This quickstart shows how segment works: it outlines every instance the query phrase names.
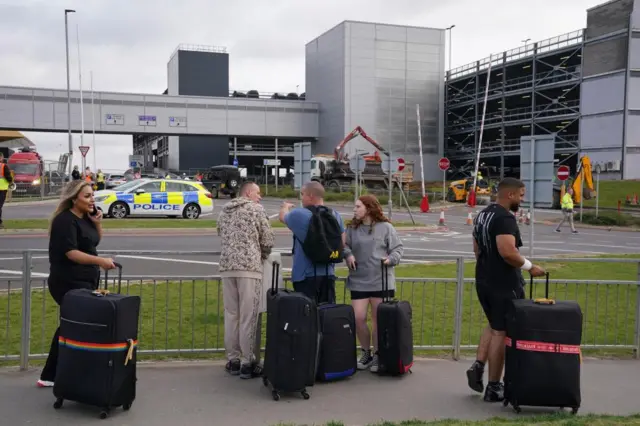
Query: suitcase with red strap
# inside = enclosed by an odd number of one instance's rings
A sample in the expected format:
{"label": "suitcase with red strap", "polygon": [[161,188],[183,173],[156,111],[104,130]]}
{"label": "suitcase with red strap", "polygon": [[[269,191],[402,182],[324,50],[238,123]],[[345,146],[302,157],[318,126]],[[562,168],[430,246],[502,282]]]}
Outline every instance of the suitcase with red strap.
{"label": "suitcase with red strap", "polygon": [[507,316],[505,374],[505,406],[511,404],[516,412],[521,412],[520,406],[554,407],[571,408],[573,413],[577,413],[581,403],[580,377],[581,371],[581,346],[583,315],[579,303],[571,301],[554,301],[549,299],[549,273],[546,274],[545,299],[533,299],[533,277],[530,284],[530,299],[513,300]]}

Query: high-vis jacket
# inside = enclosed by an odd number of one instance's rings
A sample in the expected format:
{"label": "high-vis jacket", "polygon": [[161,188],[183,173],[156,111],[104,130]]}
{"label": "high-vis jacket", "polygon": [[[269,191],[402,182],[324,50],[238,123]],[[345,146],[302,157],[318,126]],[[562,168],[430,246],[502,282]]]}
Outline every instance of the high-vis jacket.
{"label": "high-vis jacket", "polygon": [[0,163],[0,191],[8,191],[10,183],[10,177],[8,180],[5,174],[9,174],[8,170],[9,170],[7,166],[3,163]]}
{"label": "high-vis jacket", "polygon": [[100,172],[100,173],[97,174],[97,182],[100,183],[104,183],[105,179],[105,178],[104,174]]}
{"label": "high-vis jacket", "polygon": [[561,204],[562,209],[567,210],[573,210],[574,205],[572,196],[568,193],[564,193],[566,194],[562,197]]}

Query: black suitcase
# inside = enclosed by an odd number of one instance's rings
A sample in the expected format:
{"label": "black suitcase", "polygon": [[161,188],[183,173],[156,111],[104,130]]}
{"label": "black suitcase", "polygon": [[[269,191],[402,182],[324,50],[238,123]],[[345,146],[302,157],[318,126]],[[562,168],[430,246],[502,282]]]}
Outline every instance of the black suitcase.
{"label": "black suitcase", "polygon": [[581,371],[581,346],[583,315],[578,302],[568,301],[553,301],[548,299],[549,287],[549,274],[546,274],[545,298],[533,300],[533,276],[530,285],[530,299],[513,300],[508,311],[507,322],[505,370],[505,406],[511,404],[516,412],[521,412],[520,406],[556,407],[571,407],[573,414],[577,413],[581,403],[580,377]]}
{"label": "black suitcase", "polygon": [[[53,408],[60,409],[65,399],[102,408],[100,418],[105,419],[113,408],[122,406],[125,411],[131,407],[136,396],[136,358],[138,330],[138,321],[141,301],[139,296],[120,295],[122,271],[122,265],[116,264],[118,268],[118,294],[102,290],[77,289],[69,291],[64,297],[60,310],[61,319],[59,343],[59,354],[53,392],[57,399]],[[105,276],[105,289],[108,288],[108,272]]]}
{"label": "black suitcase", "polygon": [[[412,308],[409,302],[393,300],[386,298],[378,305],[377,316],[378,354],[379,366],[378,373],[385,375],[403,375],[410,372],[413,364]],[[388,291],[388,267],[382,261],[382,284],[383,292]]]}
{"label": "black suitcase", "polygon": [[271,384],[273,400],[279,401],[281,392],[300,392],[305,400],[310,398],[305,387],[314,385],[315,380],[319,341],[320,335],[318,329],[319,321],[317,307],[314,301],[302,294],[286,290],[278,290],[277,285],[280,264],[274,262],[271,291],[267,295],[267,328],[263,375],[263,383],[267,388]]}
{"label": "black suitcase", "polygon": [[357,367],[355,316],[353,306],[344,304],[322,304],[318,307],[319,315],[321,340],[320,341],[318,364],[316,377],[317,381],[332,381],[346,378],[355,374]]}

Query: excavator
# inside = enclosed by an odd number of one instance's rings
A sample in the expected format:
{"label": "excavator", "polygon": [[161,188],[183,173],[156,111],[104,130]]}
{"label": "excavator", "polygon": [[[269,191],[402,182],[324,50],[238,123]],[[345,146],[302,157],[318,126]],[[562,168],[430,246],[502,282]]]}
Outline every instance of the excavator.
{"label": "excavator", "polygon": [[381,152],[388,156],[388,152],[374,140],[370,137],[367,134],[362,127],[358,126],[353,130],[336,146],[334,153],[334,157],[336,161],[348,161],[347,154],[343,151],[346,144],[358,136],[361,136],[377,149],[374,154],[362,156],[366,161],[379,162],[383,161],[379,153]]}
{"label": "excavator", "polygon": [[[581,202],[583,195],[585,200],[589,200],[596,196],[596,192],[594,186],[592,171],[592,165],[589,157],[584,155],[579,160],[576,174],[572,181],[568,181],[565,183],[569,184],[573,191],[573,200],[575,204],[579,204]],[[558,209],[561,207],[561,199],[565,192],[565,185],[562,183],[554,183],[553,208]],[[584,181],[584,195],[582,191],[583,185]]]}
{"label": "excavator", "polygon": [[[376,189],[385,188],[387,176],[383,171],[381,153],[389,157],[389,152],[367,134],[359,125],[345,137],[336,147],[333,154],[316,154],[311,159],[311,180],[317,181],[330,188],[338,189],[342,186],[351,185],[355,178],[354,171],[350,168],[348,155],[344,149],[346,144],[358,136],[361,136],[377,149],[374,153],[362,156],[365,160],[365,169],[360,171],[360,177],[366,186]],[[413,174],[413,163],[405,162],[404,171],[394,174],[394,178],[403,184],[411,181]]]}

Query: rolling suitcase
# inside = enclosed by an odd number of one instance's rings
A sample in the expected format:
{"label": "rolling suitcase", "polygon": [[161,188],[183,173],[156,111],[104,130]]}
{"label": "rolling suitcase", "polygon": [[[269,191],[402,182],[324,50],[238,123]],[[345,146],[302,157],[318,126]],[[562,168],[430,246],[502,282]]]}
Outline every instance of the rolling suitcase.
{"label": "rolling suitcase", "polygon": [[319,320],[316,304],[311,299],[300,293],[293,292],[289,290],[279,290],[275,284],[278,280],[279,264],[274,262],[272,281],[272,288],[267,297],[267,328],[263,375],[263,384],[267,387],[271,386],[273,399],[279,401],[281,392],[300,392],[305,400],[310,398],[305,387],[314,385],[316,372],[319,339],[318,324]]}
{"label": "rolling suitcase", "polygon": [[[377,316],[378,354],[379,366],[378,373],[385,375],[403,375],[410,372],[413,362],[412,308],[409,302],[393,300],[386,298],[378,305]],[[382,261],[382,286],[383,292],[388,291],[388,267]]]}
{"label": "rolling suitcase", "polygon": [[581,372],[581,345],[583,317],[579,303],[571,301],[557,301],[549,300],[549,274],[546,274],[545,299],[533,299],[533,276],[530,285],[530,299],[513,300],[510,305],[507,318],[505,372],[505,406],[511,404],[516,412],[520,412],[522,406],[557,407],[570,407],[575,415],[581,404],[580,376]]}
{"label": "rolling suitcase", "polygon": [[345,304],[323,304],[318,306],[321,338],[320,342],[318,363],[316,379],[320,381],[332,381],[346,378],[355,374],[357,367],[355,321],[355,314],[352,306]]}
{"label": "rolling suitcase", "polygon": [[105,419],[109,414],[111,409],[121,405],[125,411],[131,407],[136,396],[136,354],[140,297],[120,294],[121,287],[122,265],[116,264],[118,268],[118,293],[108,293],[108,273],[105,274],[105,290],[78,289],[69,291],[64,297],[60,310],[61,319],[59,343],[59,354],[53,392],[57,399],[53,408],[60,409],[65,399],[102,408],[100,418]]}

